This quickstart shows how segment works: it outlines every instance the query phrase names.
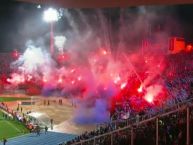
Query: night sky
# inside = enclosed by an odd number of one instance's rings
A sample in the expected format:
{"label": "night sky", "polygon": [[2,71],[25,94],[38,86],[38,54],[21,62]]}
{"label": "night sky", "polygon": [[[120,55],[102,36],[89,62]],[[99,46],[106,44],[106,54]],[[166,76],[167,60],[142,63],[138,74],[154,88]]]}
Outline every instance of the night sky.
{"label": "night sky", "polygon": [[[37,8],[37,5],[33,4],[17,2],[6,0],[2,0],[0,6],[0,52],[9,52],[15,49],[22,51],[25,49],[25,45],[28,39],[36,40],[36,39],[46,35],[49,31],[49,24],[48,24],[42,20],[42,15],[43,11],[46,7],[45,5],[40,9]],[[163,9],[158,12],[166,14],[172,14],[175,18],[178,24],[178,28],[174,30],[171,30],[171,35],[177,35],[175,36],[185,37],[187,42],[193,42],[193,5],[178,5],[174,6],[167,6]],[[113,9],[106,9],[103,11],[107,11],[107,15],[111,19],[113,24],[116,25],[119,18],[119,14],[120,10],[118,7]],[[64,25],[60,25],[66,20],[62,19],[57,25],[58,27],[55,31],[61,31],[64,27]],[[161,26],[166,21],[162,19],[156,23]],[[93,12],[92,8],[87,10],[83,10],[84,12],[89,14]],[[136,7],[127,8],[135,13]],[[159,7],[155,6],[155,10],[157,7],[159,10]]]}

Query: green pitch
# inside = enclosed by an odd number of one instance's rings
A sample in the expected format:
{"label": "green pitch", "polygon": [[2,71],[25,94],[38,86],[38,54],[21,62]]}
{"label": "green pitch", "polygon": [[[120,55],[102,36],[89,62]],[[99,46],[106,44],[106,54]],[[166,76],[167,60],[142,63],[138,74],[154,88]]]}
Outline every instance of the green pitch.
{"label": "green pitch", "polygon": [[11,97],[1,97],[0,95],[0,102],[8,102],[15,101],[19,101],[22,100],[20,101],[25,100],[30,100],[30,98],[25,98]]}
{"label": "green pitch", "polygon": [[28,129],[24,128],[26,127],[21,123],[15,120],[9,119],[7,119],[3,118],[3,114],[1,110],[0,111],[0,140],[5,137],[5,138],[9,138],[19,136],[25,134],[29,132]]}

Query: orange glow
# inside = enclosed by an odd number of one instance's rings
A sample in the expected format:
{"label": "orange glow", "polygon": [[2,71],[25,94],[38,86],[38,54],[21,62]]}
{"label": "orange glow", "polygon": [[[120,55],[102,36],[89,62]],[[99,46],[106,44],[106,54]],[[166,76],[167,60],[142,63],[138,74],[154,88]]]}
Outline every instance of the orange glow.
{"label": "orange glow", "polygon": [[43,78],[43,82],[47,82],[47,80],[44,76]]}
{"label": "orange glow", "polygon": [[102,55],[107,55],[107,50],[103,49],[101,51]]}
{"label": "orange glow", "polygon": [[186,52],[189,52],[193,50],[193,46],[190,44],[189,43],[186,47]]}
{"label": "orange glow", "polygon": [[114,83],[117,84],[121,79],[118,75],[114,80]]}
{"label": "orange glow", "polygon": [[127,83],[125,82],[126,83],[122,83],[120,88],[123,89],[126,87]]}
{"label": "orange glow", "polygon": [[143,86],[142,85],[136,90],[140,93],[143,91]]}
{"label": "orange glow", "polygon": [[152,103],[154,98],[154,96],[150,93],[145,96],[145,100],[150,103]]}
{"label": "orange glow", "polygon": [[170,39],[170,44],[169,49],[172,54],[175,54],[185,50],[185,42],[184,38],[180,38],[174,37]]}

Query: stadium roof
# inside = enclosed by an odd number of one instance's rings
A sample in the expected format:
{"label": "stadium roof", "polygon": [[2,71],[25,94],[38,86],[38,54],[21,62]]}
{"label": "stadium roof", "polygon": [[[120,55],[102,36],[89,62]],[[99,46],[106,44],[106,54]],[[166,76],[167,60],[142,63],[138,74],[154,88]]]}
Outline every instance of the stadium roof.
{"label": "stadium roof", "polygon": [[16,0],[19,1],[29,2],[33,3],[42,4],[54,5],[67,8],[96,8],[113,7],[126,7],[130,6],[147,5],[165,5],[182,4],[193,4],[193,0]]}

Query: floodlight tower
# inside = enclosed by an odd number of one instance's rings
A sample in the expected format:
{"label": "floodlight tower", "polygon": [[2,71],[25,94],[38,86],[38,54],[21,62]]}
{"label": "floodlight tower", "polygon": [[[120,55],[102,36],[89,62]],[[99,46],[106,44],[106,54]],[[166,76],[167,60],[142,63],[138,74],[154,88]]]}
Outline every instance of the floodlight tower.
{"label": "floodlight tower", "polygon": [[56,9],[50,8],[46,10],[45,10],[43,14],[43,18],[46,22],[50,23],[50,52],[52,56],[54,53],[54,36],[53,25],[55,21],[56,23],[59,19],[59,13]]}

